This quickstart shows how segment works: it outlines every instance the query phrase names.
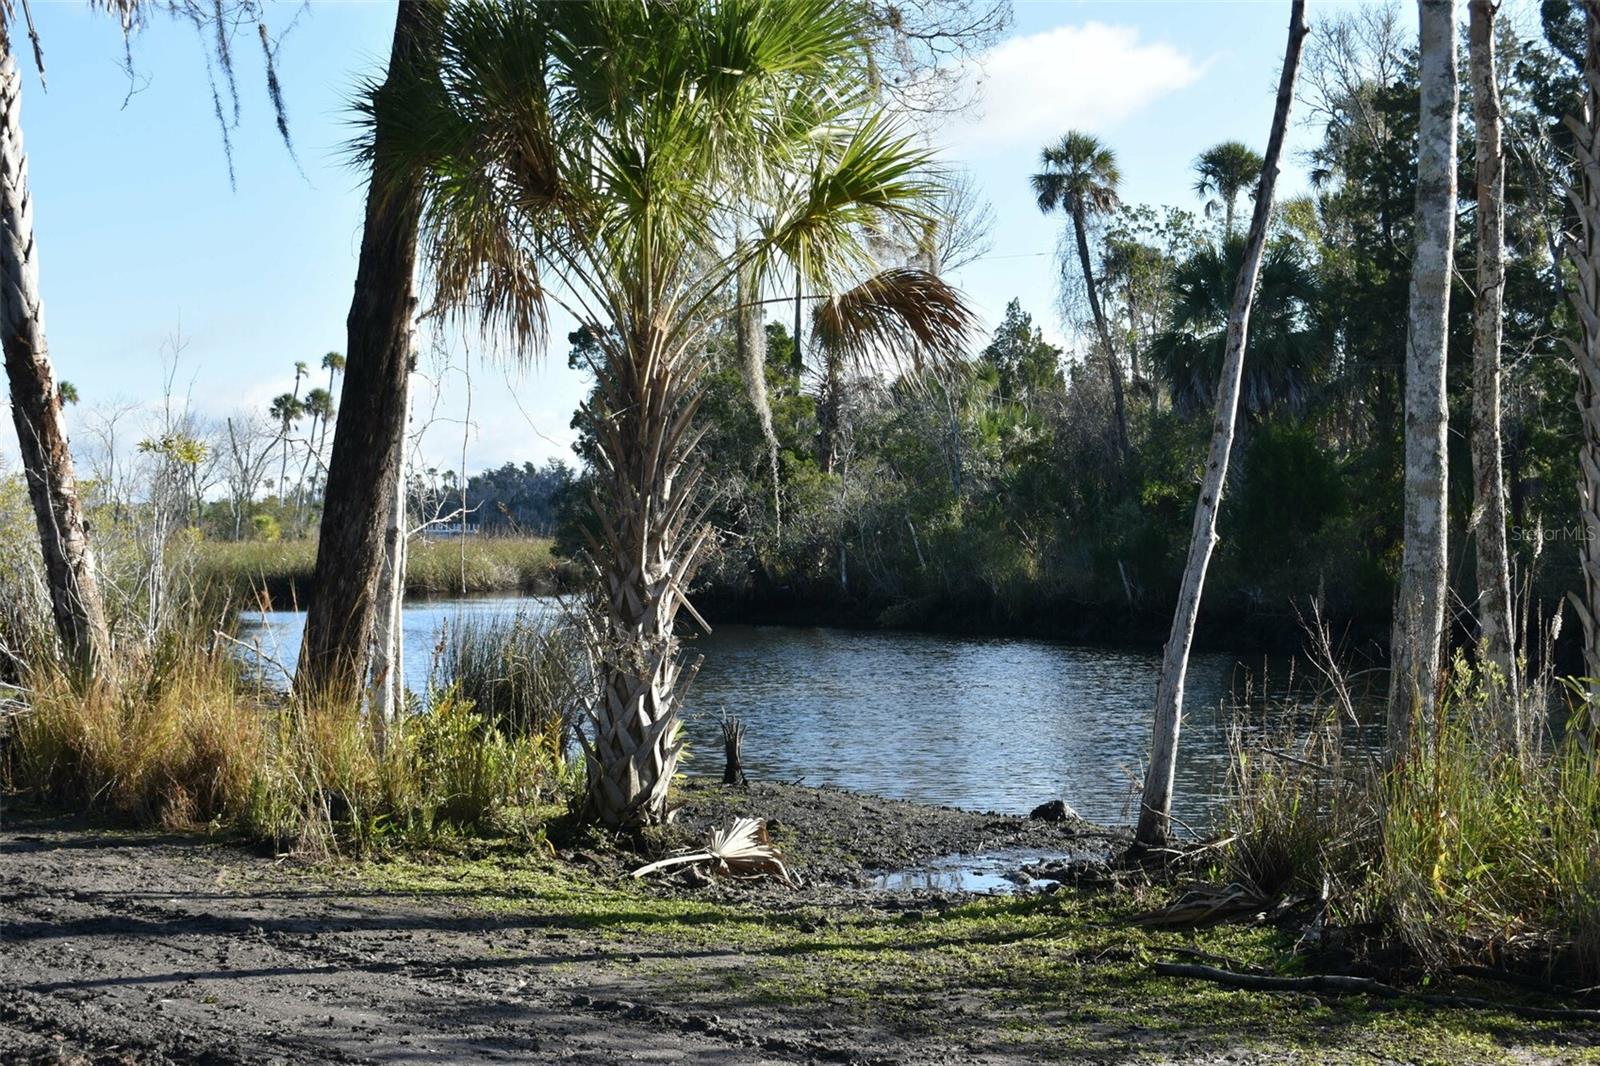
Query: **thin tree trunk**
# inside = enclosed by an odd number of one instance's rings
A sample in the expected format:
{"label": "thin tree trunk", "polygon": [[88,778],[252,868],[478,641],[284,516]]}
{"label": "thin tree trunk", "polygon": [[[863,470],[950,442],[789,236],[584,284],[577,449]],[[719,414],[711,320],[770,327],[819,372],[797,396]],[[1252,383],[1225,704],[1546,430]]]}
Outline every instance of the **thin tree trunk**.
{"label": "thin tree trunk", "polygon": [[[1583,626],[1585,667],[1592,701],[1600,697],[1600,4],[1589,0],[1584,3],[1588,32],[1588,46],[1583,75],[1584,90],[1582,114],[1565,120],[1573,135],[1579,173],[1576,185],[1567,191],[1581,227],[1567,254],[1575,270],[1570,295],[1581,328],[1579,341],[1571,345],[1579,373],[1578,403],[1582,417],[1583,439],[1580,451],[1580,479],[1578,487],[1585,535],[1578,540],[1584,595],[1570,597]],[[1591,710],[1589,729],[1600,734],[1600,722]]]}
{"label": "thin tree trunk", "polygon": [[1171,808],[1187,666],[1208,564],[1217,541],[1217,516],[1225,486],[1235,428],[1250,316],[1272,207],[1279,160],[1293,98],[1303,40],[1307,33],[1303,0],[1293,0],[1286,48],[1272,125],[1243,262],[1235,286],[1206,473],[1197,503],[1189,552],[1157,690],[1150,760],[1144,785],[1135,842],[1146,847],[1162,844],[1170,834]]}
{"label": "thin tree trunk", "polygon": [[1505,284],[1504,249],[1504,160],[1494,46],[1494,22],[1497,5],[1489,0],[1470,0],[1469,56],[1473,86],[1474,125],[1476,130],[1477,238],[1477,296],[1474,319],[1474,384],[1472,422],[1472,453],[1475,483],[1477,610],[1483,656],[1500,672],[1503,690],[1498,693],[1501,724],[1514,750],[1520,750],[1522,738],[1514,647],[1501,432],[1501,366],[1502,306]]}
{"label": "thin tree trunk", "polygon": [[330,459],[315,572],[297,683],[300,691],[339,701],[354,700],[365,676],[372,640],[377,586],[384,563],[384,536],[391,508],[389,488],[401,459],[407,383],[411,360],[412,289],[422,191],[416,180],[390,180],[384,169],[392,115],[381,103],[401,78],[410,77],[436,61],[434,37],[440,6],[432,0],[403,0],[399,5],[387,81],[380,90],[373,134],[374,176],[368,195],[364,230],[347,329],[345,377]]}
{"label": "thin tree trunk", "polygon": [[771,476],[775,526],[781,534],[782,515],[781,510],[780,444],[775,432],[766,382],[766,335],[760,309],[758,279],[753,265],[739,269],[736,278],[735,338],[737,354],[748,397],[755,412],[767,448]]}
{"label": "thin tree trunk", "polygon": [[598,650],[599,697],[588,713],[592,736],[580,738],[586,757],[589,808],[607,825],[659,824],[669,819],[668,792],[682,747],[678,710],[696,669],[683,664],[674,625],[679,609],[687,609],[704,626],[685,596],[711,535],[698,494],[701,471],[690,459],[699,435],[691,424],[699,402],[698,365],[684,353],[666,348],[660,334],[641,324],[623,341],[610,341],[595,406],[586,406],[581,413],[594,434],[599,461],[594,509],[597,533],[585,533],[600,577],[600,611],[606,623]]}
{"label": "thin tree trunk", "polygon": [[1394,624],[1388,727],[1391,759],[1407,750],[1419,725],[1430,725],[1440,676],[1447,578],[1447,436],[1446,357],[1448,312],[1455,223],[1458,89],[1454,0],[1420,0],[1420,106],[1415,248],[1410,288],[1405,376],[1405,493],[1402,571]]}
{"label": "thin tree trunk", "polygon": [[1093,272],[1087,237],[1087,222],[1081,207],[1073,211],[1072,216],[1080,267],[1084,277],[1087,296],[1105,356],[1113,396],[1119,451],[1125,457],[1130,453],[1130,445],[1123,382],[1108,324],[1102,309]]}
{"label": "thin tree trunk", "polygon": [[[399,460],[395,466],[387,490],[391,500],[384,538],[384,561],[379,583],[378,600],[375,616],[373,657],[371,668],[372,725],[382,737],[387,724],[398,716],[404,707],[403,613],[409,521],[406,511],[406,479],[405,446],[407,419],[402,417],[399,426]],[[401,405],[408,414],[410,393],[408,372]]]}
{"label": "thin tree trunk", "polygon": [[38,281],[38,254],[21,121],[21,76],[12,54],[8,30],[0,24],[0,330],[14,423],[38,532],[56,629],[68,665],[86,676],[107,663],[109,637],[97,584],[87,522],[82,511],[60,396],[47,347]]}
{"label": "thin tree trunk", "polygon": [[839,456],[840,419],[842,412],[842,385],[839,374],[839,356],[824,346],[825,375],[821,400],[818,410],[819,425],[817,461],[822,474],[830,474],[834,472]]}

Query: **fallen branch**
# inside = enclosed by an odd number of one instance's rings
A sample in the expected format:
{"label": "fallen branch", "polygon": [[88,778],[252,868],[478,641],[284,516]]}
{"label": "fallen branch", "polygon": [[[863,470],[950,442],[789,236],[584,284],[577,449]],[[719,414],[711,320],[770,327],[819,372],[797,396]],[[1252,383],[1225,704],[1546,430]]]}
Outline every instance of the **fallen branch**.
{"label": "fallen branch", "polygon": [[1234,972],[1200,964],[1159,962],[1154,965],[1157,973],[1164,976],[1195,978],[1231,987],[1270,992],[1329,993],[1339,995],[1368,995],[1386,999],[1407,999],[1432,1006],[1465,1009],[1502,1011],[1533,1020],[1600,1022],[1600,1010],[1534,1007],[1468,996],[1414,993],[1372,979],[1343,975],[1311,975],[1300,977],[1276,977]]}

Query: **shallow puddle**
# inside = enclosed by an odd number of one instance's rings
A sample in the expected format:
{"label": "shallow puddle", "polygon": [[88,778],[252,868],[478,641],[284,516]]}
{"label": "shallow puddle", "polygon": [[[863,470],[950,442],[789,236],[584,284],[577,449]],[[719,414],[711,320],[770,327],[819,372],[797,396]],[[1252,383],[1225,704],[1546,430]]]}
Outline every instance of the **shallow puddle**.
{"label": "shallow puddle", "polygon": [[1043,891],[1058,882],[1047,878],[1033,878],[1024,868],[1043,862],[1063,861],[1075,857],[1067,853],[1055,852],[1047,853],[1018,851],[980,854],[958,854],[945,856],[926,864],[898,870],[876,872],[869,885],[873,890],[889,892],[921,890],[986,894],[1008,894]]}

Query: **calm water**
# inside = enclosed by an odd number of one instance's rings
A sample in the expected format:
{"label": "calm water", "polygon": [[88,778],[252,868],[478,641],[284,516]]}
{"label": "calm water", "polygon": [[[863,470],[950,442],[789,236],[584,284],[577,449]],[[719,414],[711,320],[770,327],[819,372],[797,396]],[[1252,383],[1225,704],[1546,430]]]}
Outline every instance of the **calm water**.
{"label": "calm water", "polygon": [[[688,773],[720,774],[722,757],[718,719],[724,711],[746,721],[745,760],[751,776],[856,790],[964,808],[1024,813],[1043,801],[1060,796],[1085,817],[1106,822],[1131,821],[1132,796],[1146,749],[1159,653],[1070,645],[1036,640],[726,625],[688,645],[705,660],[691,693],[686,721],[691,751]],[[1176,817],[1199,826],[1207,820],[1225,762],[1225,729],[1217,708],[1244,675],[1236,658],[1201,654],[1191,664],[1175,805]],[[411,688],[424,690],[441,628],[455,618],[551,609],[550,602],[518,598],[420,602],[406,609],[406,675]],[[246,614],[243,635],[284,668],[293,670],[304,618],[299,613]]]}

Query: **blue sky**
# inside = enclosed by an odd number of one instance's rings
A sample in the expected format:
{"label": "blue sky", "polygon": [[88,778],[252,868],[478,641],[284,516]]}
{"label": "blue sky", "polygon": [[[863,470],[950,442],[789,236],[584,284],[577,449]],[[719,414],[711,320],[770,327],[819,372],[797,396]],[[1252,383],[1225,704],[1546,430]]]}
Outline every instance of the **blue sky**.
{"label": "blue sky", "polygon": [[[293,362],[342,348],[362,214],[362,176],[344,164],[349,98],[361,79],[381,72],[395,15],[392,1],[313,3],[289,26],[298,5],[276,6],[280,69],[299,165],[276,138],[254,33],[235,41],[242,115],[233,139],[236,186],[232,188],[207,85],[203,51],[192,29],[157,20],[134,39],[135,80],[123,71],[121,33],[112,20],[69,2],[34,4],[46,56],[49,91],[26,74],[22,117],[30,159],[48,337],[59,376],[76,384],[84,402],[68,414],[80,445],[99,407],[155,402],[161,391],[163,348],[179,330],[186,341],[175,382],[200,413],[215,417],[265,408],[272,396],[291,387]],[[991,325],[1013,295],[1056,337],[1054,248],[1060,220],[1040,217],[1025,186],[1040,144],[1072,127],[1099,133],[1120,155],[1125,200],[1195,207],[1189,165],[1198,152],[1225,138],[1265,144],[1289,7],[1281,2],[1017,3],[1012,34],[985,58],[983,96],[973,113],[935,132],[947,157],[968,167],[996,212],[992,253],[956,278]],[[568,455],[570,415],[584,385],[565,365],[564,323],[555,323],[550,355],[522,373],[474,358],[466,467]],[[467,382],[458,368],[444,376],[436,403],[426,386],[422,401],[439,418],[424,447],[440,467],[460,467]],[[7,419],[0,454],[14,462],[15,447]],[[1284,193],[1304,185],[1297,165],[1290,164]],[[1335,6],[1314,2],[1313,20]]]}

